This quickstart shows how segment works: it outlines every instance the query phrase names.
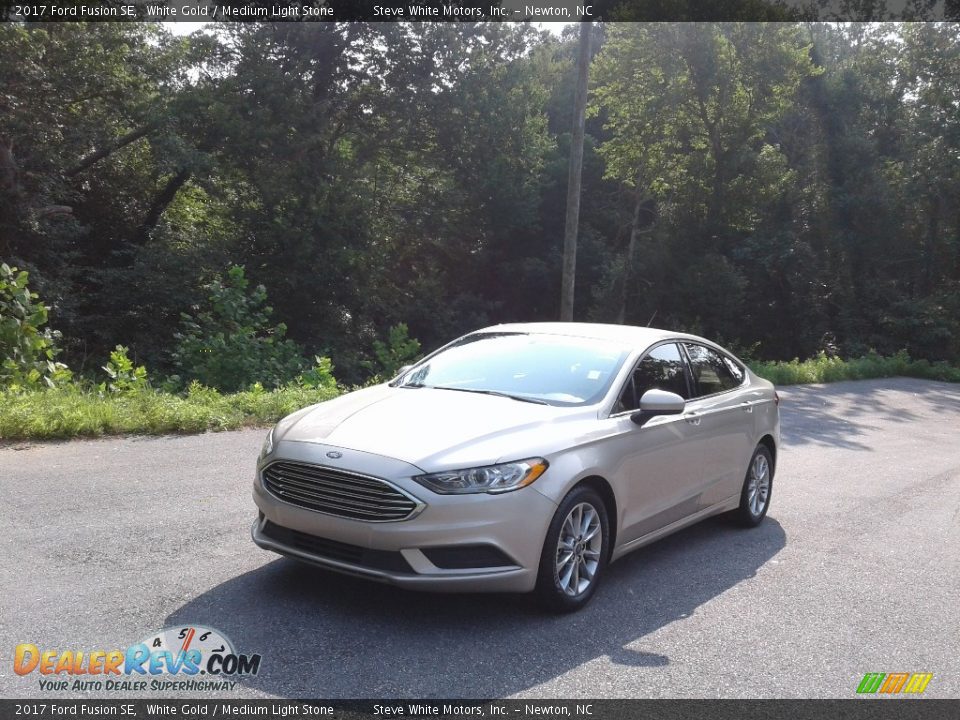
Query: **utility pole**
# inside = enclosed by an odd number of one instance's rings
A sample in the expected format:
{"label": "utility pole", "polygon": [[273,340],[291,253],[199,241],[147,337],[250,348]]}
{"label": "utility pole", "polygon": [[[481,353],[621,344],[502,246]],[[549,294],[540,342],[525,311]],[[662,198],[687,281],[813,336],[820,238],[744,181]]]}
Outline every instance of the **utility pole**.
{"label": "utility pole", "polygon": [[563,251],[560,320],[569,322],[573,320],[576,260],[581,184],[588,74],[592,28],[592,23],[584,21],[580,25],[577,86],[576,90],[573,127],[570,152],[566,214]]}

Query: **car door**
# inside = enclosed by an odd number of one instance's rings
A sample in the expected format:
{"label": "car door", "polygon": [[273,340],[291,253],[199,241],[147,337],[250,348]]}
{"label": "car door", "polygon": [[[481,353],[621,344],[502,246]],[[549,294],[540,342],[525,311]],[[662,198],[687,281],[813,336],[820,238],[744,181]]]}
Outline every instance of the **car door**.
{"label": "car door", "polygon": [[681,343],[687,356],[694,385],[694,396],[687,404],[688,414],[699,422],[700,446],[705,458],[705,473],[700,500],[701,509],[716,504],[740,493],[747,464],[753,449],[754,426],[753,405],[744,388],[745,372],[733,359],[715,349],[693,342],[685,342]]}
{"label": "car door", "polygon": [[685,415],[668,415],[653,417],[640,427],[629,417],[639,409],[640,399],[645,391],[654,388],[675,392],[685,398],[691,396],[691,383],[684,355],[677,343],[669,342],[655,345],[638,361],[607,421],[615,425],[607,446],[610,462],[616,466],[615,477],[618,484],[618,495],[623,501],[618,544],[628,543],[679,520],[695,511],[699,504],[697,496],[703,483],[703,455],[699,448],[700,428]]}

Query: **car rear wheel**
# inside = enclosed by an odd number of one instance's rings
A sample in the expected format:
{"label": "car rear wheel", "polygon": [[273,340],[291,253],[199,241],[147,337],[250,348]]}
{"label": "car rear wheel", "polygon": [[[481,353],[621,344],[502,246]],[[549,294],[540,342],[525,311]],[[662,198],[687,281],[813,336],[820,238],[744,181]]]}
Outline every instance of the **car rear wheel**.
{"label": "car rear wheel", "polygon": [[771,499],[773,476],[773,463],[771,453],[765,445],[761,444],[756,449],[749,464],[742,490],[739,508],[735,512],[736,518],[741,525],[748,527],[758,526],[767,513]]}
{"label": "car rear wheel", "polygon": [[541,605],[552,611],[567,612],[577,610],[586,604],[595,592],[606,565],[609,552],[609,523],[605,504],[598,494],[588,486],[578,486],[571,491],[560,504],[548,529],[541,557],[536,591]]}

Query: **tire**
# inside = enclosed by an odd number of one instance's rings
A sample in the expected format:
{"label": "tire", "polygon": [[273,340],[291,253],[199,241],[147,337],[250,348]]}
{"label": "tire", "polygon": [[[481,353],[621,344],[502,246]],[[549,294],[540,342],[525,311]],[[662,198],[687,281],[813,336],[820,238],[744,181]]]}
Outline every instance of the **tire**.
{"label": "tire", "polygon": [[734,512],[734,516],[739,525],[746,527],[755,527],[761,523],[766,515],[771,501],[774,470],[774,465],[770,451],[765,445],[761,444],[756,448],[748,466],[741,494],[740,505]]}
{"label": "tire", "polygon": [[580,485],[571,490],[560,504],[547,531],[540,562],[536,590],[537,599],[541,607],[553,612],[571,612],[583,608],[594,594],[606,567],[609,555],[610,532],[607,510],[603,500],[591,487]]}

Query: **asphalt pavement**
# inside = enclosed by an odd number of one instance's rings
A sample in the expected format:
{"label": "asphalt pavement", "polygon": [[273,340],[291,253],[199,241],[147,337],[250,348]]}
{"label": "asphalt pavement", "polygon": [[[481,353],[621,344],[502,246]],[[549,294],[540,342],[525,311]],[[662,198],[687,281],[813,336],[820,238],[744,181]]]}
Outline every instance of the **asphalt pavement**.
{"label": "asphalt pavement", "polygon": [[888,379],[780,389],[784,438],[769,516],[758,529],[743,531],[716,517],[634,553],[610,567],[603,586],[587,609],[571,616],[545,616],[525,596],[420,594],[336,575],[262,551],[250,542],[249,527],[255,513],[249,491],[264,430],[153,438],[142,437],[0,445],[0,698],[105,696],[104,692],[41,691],[36,673],[22,677],[13,673],[13,651],[22,642],[44,649],[98,651],[127,647],[163,627],[200,624],[221,630],[241,652],[262,654],[261,672],[216,697],[439,698],[851,697],[866,672],[933,672],[926,697],[960,697],[960,386],[908,379]]}

